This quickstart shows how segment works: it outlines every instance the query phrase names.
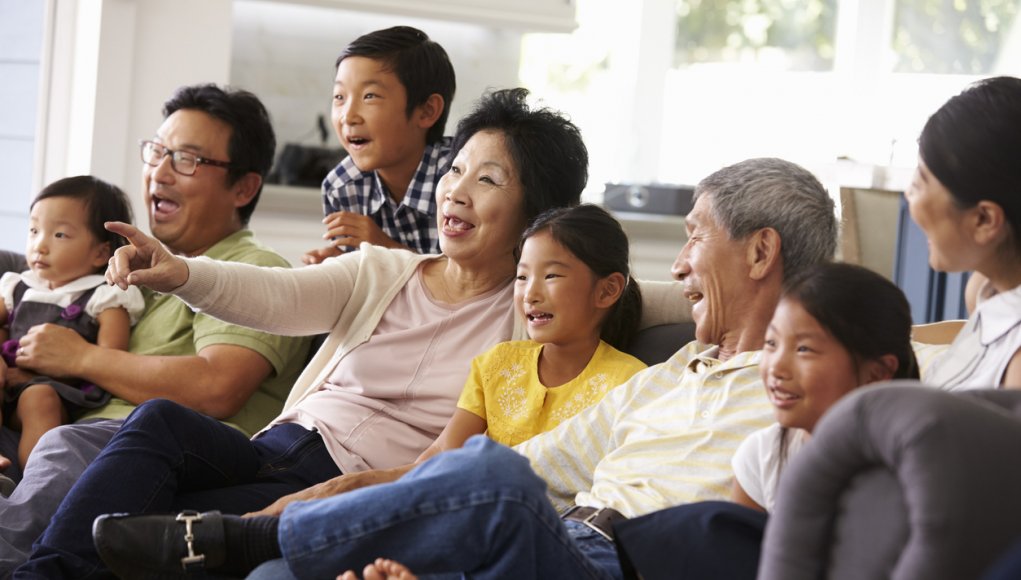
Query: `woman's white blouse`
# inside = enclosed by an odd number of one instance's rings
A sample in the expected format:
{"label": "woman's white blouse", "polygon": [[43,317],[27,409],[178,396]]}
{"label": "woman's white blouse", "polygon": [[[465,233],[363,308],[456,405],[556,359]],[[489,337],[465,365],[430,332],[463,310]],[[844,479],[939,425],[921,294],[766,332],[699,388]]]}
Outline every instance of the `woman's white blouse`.
{"label": "woman's white blouse", "polygon": [[1007,292],[996,294],[981,301],[949,348],[935,363],[925,378],[927,383],[952,391],[985,388],[998,388],[1001,384],[1008,365],[1014,355],[1021,347],[1021,285]]}

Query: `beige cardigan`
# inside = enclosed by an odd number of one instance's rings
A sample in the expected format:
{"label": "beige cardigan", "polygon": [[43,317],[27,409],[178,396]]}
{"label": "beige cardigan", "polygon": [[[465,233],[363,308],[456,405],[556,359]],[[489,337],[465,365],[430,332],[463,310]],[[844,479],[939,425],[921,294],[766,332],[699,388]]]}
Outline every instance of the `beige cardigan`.
{"label": "beige cardigan", "polygon": [[[298,378],[283,408],[288,410],[314,391],[326,379],[329,372],[353,349],[370,338],[385,310],[422,262],[440,257],[436,255],[421,255],[403,250],[391,250],[363,243],[359,251],[332,258],[318,265],[295,269],[267,268],[195,258],[186,259],[190,274],[187,282],[172,292],[195,309],[227,322],[281,335],[312,335],[330,332],[327,339]],[[691,320],[690,307],[678,282],[642,282],[643,306],[642,327]],[[522,322],[516,316],[513,334],[507,340],[528,338]]]}

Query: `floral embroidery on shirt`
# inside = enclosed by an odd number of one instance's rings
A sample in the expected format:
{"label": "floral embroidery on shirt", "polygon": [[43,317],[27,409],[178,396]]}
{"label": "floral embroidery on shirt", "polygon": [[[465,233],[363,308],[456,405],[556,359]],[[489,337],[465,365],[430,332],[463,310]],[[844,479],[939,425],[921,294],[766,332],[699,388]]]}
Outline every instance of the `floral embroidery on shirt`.
{"label": "floral embroidery on shirt", "polygon": [[527,372],[522,364],[516,363],[507,368],[501,369],[498,373],[506,383],[506,388],[501,389],[496,399],[505,418],[513,419],[523,415],[527,412],[527,389],[518,382],[525,377]]}
{"label": "floral embroidery on shirt", "polygon": [[562,405],[553,410],[550,416],[554,426],[575,415],[595,402],[601,399],[609,389],[613,387],[610,383],[608,376],[604,373],[597,373],[588,379],[584,388],[575,392],[569,401],[564,401]]}

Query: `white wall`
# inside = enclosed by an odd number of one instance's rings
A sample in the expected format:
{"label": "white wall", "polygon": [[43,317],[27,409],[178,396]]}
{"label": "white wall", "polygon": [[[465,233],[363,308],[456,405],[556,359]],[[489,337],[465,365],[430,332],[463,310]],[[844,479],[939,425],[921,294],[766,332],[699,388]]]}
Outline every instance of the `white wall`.
{"label": "white wall", "polygon": [[225,83],[229,79],[231,0],[177,0],[173,2],[141,2],[133,0],[79,0],[73,29],[74,45],[70,53],[54,54],[53,78],[72,78],[68,87],[54,87],[50,95],[51,119],[66,111],[71,111],[67,125],[51,126],[48,136],[48,158],[55,159],[65,142],[64,166],[45,166],[45,182],[64,175],[90,173],[120,185],[132,198],[137,222],[147,227],[146,211],[141,202],[138,139],[151,137],[162,121],[161,106],[178,86],[203,82]]}
{"label": "white wall", "polygon": [[44,3],[19,0],[0,0],[0,106],[0,175],[4,176],[0,191],[0,247],[23,251],[27,226],[28,205],[32,197],[33,154],[36,141],[36,114],[43,32]]}
{"label": "white wall", "polygon": [[[132,199],[137,223],[147,226],[146,212],[141,202],[138,140],[152,136],[162,120],[161,105],[177,86],[202,82],[225,83],[229,80],[232,0],[176,0],[172,3],[131,0],[49,0],[45,2],[3,0],[1,24],[26,34],[35,29],[43,40],[39,84],[27,78],[11,83],[2,71],[3,85],[20,94],[39,86],[39,94],[30,96],[38,109],[35,173],[30,186],[3,190],[3,208],[25,208],[0,215],[0,248],[23,250],[28,203],[42,185],[69,175],[91,174],[121,186]],[[45,18],[18,22],[7,19],[9,5],[46,7]],[[34,110],[18,121],[24,126],[36,118]],[[0,110],[7,109],[5,101],[0,96]]]}

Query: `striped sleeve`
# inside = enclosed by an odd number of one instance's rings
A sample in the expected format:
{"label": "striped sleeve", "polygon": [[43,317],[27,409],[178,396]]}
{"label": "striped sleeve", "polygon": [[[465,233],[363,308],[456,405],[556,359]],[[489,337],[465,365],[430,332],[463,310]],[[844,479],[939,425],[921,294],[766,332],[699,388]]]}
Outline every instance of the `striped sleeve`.
{"label": "striped sleeve", "polygon": [[642,386],[652,373],[647,368],[611,391],[597,404],[583,411],[571,419],[560,424],[557,428],[519,444],[515,449],[530,460],[534,471],[545,479],[551,501],[558,510],[573,505],[576,493],[592,488],[593,475],[599,462],[616,447],[614,425],[616,418],[627,409],[653,395],[642,393]]}

